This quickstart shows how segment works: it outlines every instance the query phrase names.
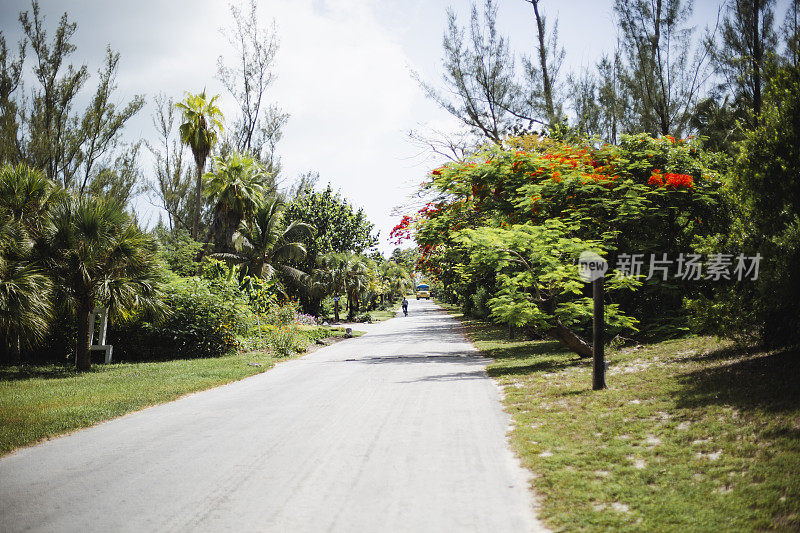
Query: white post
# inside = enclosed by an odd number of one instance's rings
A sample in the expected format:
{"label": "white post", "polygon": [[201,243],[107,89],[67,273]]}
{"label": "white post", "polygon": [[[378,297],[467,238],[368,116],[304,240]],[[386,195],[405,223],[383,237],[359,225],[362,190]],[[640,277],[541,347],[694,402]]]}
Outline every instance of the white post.
{"label": "white post", "polygon": [[[92,312],[90,316],[90,350],[103,350],[105,353],[104,363],[108,364],[112,361],[113,346],[106,344],[106,340],[108,316],[108,309],[106,308],[97,307]],[[96,346],[94,343],[94,332],[97,315],[101,315],[100,330],[98,333],[98,338],[99,342]]]}

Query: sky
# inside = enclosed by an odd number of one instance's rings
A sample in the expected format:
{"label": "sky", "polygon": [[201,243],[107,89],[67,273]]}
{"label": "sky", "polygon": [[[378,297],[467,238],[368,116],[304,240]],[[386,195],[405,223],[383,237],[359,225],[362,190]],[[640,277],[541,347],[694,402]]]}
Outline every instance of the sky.
{"label": "sky", "polygon": [[[319,171],[321,188],[329,183],[355,206],[363,208],[381,235],[380,250],[388,254],[395,246],[387,241],[389,233],[402,214],[412,209],[414,191],[427,172],[442,161],[409,140],[409,131],[430,128],[453,130],[458,122],[427,98],[411,74],[413,70],[429,83],[441,84],[442,37],[446,23],[446,9],[450,5],[466,23],[471,2],[459,0],[259,0],[259,17],[265,27],[275,20],[280,47],[275,64],[277,79],[265,97],[291,115],[277,150],[282,162],[282,178],[287,185],[305,171]],[[124,140],[156,139],[156,130],[152,123],[153,96],[159,93],[181,100],[186,91],[220,94],[222,111],[232,117],[236,112],[235,104],[215,76],[217,58],[231,53],[230,45],[219,30],[232,24],[227,0],[139,0],[135,2],[110,0],[39,0],[50,36],[64,10],[78,25],[73,63],[86,63],[93,74],[84,91],[92,92],[107,43],[121,55],[115,101],[125,103],[135,94],[144,94],[148,105],[126,125]],[[617,31],[610,0],[542,0],[543,10],[550,21],[559,20],[559,37],[566,50],[565,71],[594,64],[603,53],[614,49]],[[531,5],[522,0],[498,0],[498,28],[508,37],[513,51],[530,55],[535,49],[535,25]],[[0,28],[10,45],[20,38],[17,12],[30,9],[29,1],[3,0],[0,4]],[[718,1],[697,0],[693,22],[699,31],[715,22]],[[160,212],[143,196],[135,204],[141,220],[154,224]],[[153,162],[143,157],[142,170],[148,176]],[[778,8],[779,20],[785,9]]]}

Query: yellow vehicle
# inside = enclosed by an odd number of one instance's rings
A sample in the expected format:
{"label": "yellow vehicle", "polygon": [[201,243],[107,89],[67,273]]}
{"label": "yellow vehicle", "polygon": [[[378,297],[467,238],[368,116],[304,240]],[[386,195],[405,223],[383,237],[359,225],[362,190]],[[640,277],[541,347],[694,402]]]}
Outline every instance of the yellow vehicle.
{"label": "yellow vehicle", "polygon": [[416,292],[415,290],[417,300],[424,298],[429,300],[430,296],[429,285],[425,284],[420,284],[416,286]]}

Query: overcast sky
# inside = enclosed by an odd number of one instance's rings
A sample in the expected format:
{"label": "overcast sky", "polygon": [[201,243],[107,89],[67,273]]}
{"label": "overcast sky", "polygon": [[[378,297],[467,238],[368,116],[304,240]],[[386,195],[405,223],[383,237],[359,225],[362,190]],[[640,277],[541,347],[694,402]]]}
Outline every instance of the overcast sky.
{"label": "overcast sky", "polygon": [[[357,207],[362,207],[381,234],[381,251],[392,251],[387,235],[399,218],[391,214],[393,207],[404,205],[428,170],[439,163],[409,141],[408,131],[426,126],[450,129],[455,121],[426,98],[409,73],[414,70],[431,83],[440,80],[441,42],[449,4],[467,21],[470,2],[456,0],[261,0],[258,7],[265,26],[274,18],[281,44],[276,63],[277,79],[267,97],[291,115],[278,151],[283,163],[283,177],[288,183],[307,170],[319,171],[323,188],[328,181]],[[78,0],[72,1],[40,0],[50,34],[65,10],[78,25],[73,63],[86,63],[93,74],[85,91],[90,93],[107,43],[121,54],[116,99],[122,103],[135,94],[145,94],[149,104],[125,127],[126,140],[153,139],[156,132],[151,122],[152,96],[160,92],[180,100],[186,91],[223,94],[222,110],[233,117],[236,108],[216,78],[216,57],[230,53],[230,46],[218,29],[231,24],[227,0]],[[567,51],[565,70],[593,64],[603,52],[611,51],[617,38],[610,0],[567,0],[560,2],[543,0],[544,10],[551,20],[558,16],[561,40]],[[534,50],[535,35],[532,7],[522,0],[499,0],[498,28],[511,40],[512,51],[529,54]],[[26,0],[1,0],[0,27],[11,45],[20,37],[17,13],[31,7]],[[694,20],[700,30],[715,20],[717,1],[697,1]],[[136,204],[142,218],[155,223],[159,213],[141,198]],[[149,173],[150,161],[143,161],[143,172]]]}

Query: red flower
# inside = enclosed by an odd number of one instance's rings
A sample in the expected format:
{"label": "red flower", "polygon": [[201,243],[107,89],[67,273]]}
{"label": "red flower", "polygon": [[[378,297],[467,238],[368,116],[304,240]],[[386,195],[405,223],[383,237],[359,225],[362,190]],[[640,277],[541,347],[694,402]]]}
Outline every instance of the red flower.
{"label": "red flower", "polygon": [[693,180],[692,176],[685,174],[665,174],[666,183],[666,187],[672,189],[684,188],[689,189],[693,188]]}

